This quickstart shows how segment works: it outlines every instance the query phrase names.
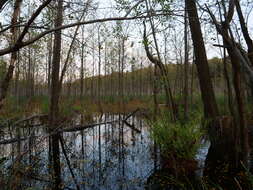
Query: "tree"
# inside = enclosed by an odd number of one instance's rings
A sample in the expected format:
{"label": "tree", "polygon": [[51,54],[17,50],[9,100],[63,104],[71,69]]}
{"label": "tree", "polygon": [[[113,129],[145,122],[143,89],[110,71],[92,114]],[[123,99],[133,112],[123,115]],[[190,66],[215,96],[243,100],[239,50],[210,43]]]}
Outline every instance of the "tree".
{"label": "tree", "polygon": [[197,3],[193,0],[186,0],[186,5],[191,33],[193,44],[195,57],[195,61],[198,73],[198,77],[200,85],[202,101],[204,106],[204,113],[206,118],[211,118],[213,119],[219,115],[218,107],[216,101],[214,92],[213,87],[210,76],[210,72],[209,70],[205,47],[202,34],[196,4]]}
{"label": "tree", "polygon": [[[59,75],[60,71],[61,51],[61,30],[57,30],[54,34],[54,41],[53,52],[52,67],[51,82],[52,80],[51,89],[50,105],[49,122],[49,126],[52,132],[58,128],[59,124],[58,119],[59,121],[59,108],[60,86],[60,80]],[[57,133],[52,135],[52,142],[51,140],[52,148],[53,168],[54,190],[58,190],[60,189],[61,177],[60,156],[59,139],[60,141],[60,133]],[[56,4],[56,9],[57,11],[55,21],[55,27],[59,27],[62,26],[63,20],[63,0],[58,0]]]}
{"label": "tree", "polygon": [[240,4],[240,0],[234,0],[236,8],[240,23],[243,35],[247,45],[248,49],[248,56],[251,62],[251,63],[253,67],[253,42],[249,34],[248,28],[245,21],[242,11]]}
{"label": "tree", "polygon": [[220,13],[221,22],[219,24],[214,15],[207,6],[207,10],[212,20],[215,25],[218,32],[222,37],[224,45],[230,57],[231,62],[233,70],[233,82],[235,93],[237,106],[236,113],[234,113],[233,117],[235,121],[234,128],[235,126],[236,135],[234,140],[235,145],[241,148],[235,148],[235,169],[242,169],[241,161],[246,168],[247,166],[248,144],[248,130],[246,122],[245,111],[245,102],[244,104],[245,99],[242,86],[243,78],[243,74],[250,79],[250,86],[252,90],[253,84],[253,77],[253,71],[251,67],[250,68],[251,63],[249,58],[247,54],[245,54],[243,49],[240,44],[235,41],[233,34],[231,31],[230,24],[234,16],[235,2],[234,0],[229,0],[229,8],[227,12],[226,5],[225,1],[221,1],[222,6],[224,13],[224,22]]}
{"label": "tree", "polygon": [[[3,106],[4,102],[3,102],[7,95],[7,91],[11,80],[13,75],[14,69],[17,59],[17,51],[11,53],[11,57],[9,66],[4,78],[1,84],[0,89],[0,110]],[[13,24],[11,25],[16,25],[18,22],[18,18],[20,13],[20,9],[22,1],[23,0],[16,0],[14,6],[14,10],[11,23]],[[18,31],[15,27],[11,29],[12,36],[11,43],[14,44],[18,38]]]}

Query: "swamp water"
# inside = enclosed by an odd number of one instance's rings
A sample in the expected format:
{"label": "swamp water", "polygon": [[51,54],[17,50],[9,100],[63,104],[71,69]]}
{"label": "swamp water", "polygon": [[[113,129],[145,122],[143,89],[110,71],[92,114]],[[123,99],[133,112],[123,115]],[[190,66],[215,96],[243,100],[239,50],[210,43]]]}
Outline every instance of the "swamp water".
{"label": "swamp water", "polygon": [[[120,121],[106,124],[103,124],[90,128],[73,132],[63,132],[62,134],[67,155],[70,161],[70,164],[76,179],[81,189],[86,190],[141,190],[145,189],[146,179],[153,173],[156,166],[159,166],[158,156],[154,151],[154,144],[150,136],[149,126],[143,120],[137,117],[131,117],[127,120],[130,124],[134,124],[135,128],[141,131],[140,133]],[[48,135],[44,127],[34,127],[30,128],[22,128],[19,130],[8,128],[4,130],[0,133],[0,143],[7,139],[19,138],[24,140],[0,145],[0,158],[7,157],[5,164],[1,166],[3,172],[7,172],[15,159],[21,155],[19,162],[22,174],[21,178],[23,190],[32,187],[36,187],[36,189],[47,189],[50,185],[51,181],[50,176],[50,170],[49,141]],[[67,164],[66,159],[61,148],[61,161],[62,179],[65,189],[76,189],[76,187]],[[207,143],[201,148],[196,156],[200,167],[204,167],[204,161],[208,150],[209,144]],[[104,114],[101,118],[94,117],[94,123],[113,121],[118,120],[124,116],[116,115]],[[75,123],[80,124],[80,118],[77,118]]]}

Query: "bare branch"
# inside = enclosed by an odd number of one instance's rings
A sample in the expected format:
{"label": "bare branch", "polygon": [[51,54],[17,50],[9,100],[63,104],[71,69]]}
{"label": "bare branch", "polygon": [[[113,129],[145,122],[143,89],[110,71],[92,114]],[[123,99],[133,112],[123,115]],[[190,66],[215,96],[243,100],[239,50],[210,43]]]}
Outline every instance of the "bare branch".
{"label": "bare branch", "polygon": [[39,6],[39,7],[34,13],[28,21],[25,26],[17,41],[17,43],[23,42],[22,41],[24,37],[28,31],[31,25],[34,21],[39,15],[41,12],[52,0],[46,0],[44,3]]}
{"label": "bare branch", "polygon": [[[33,38],[24,42],[17,43],[7,48],[0,50],[0,56],[16,51],[26,46],[31,44],[40,39],[46,35],[55,31],[61,30],[73,27],[79,25],[84,25],[97,23],[113,21],[118,21],[131,20],[135,20],[140,19],[147,18],[150,16],[144,15],[146,16],[142,16],[124,17],[117,17],[98,19],[88,21],[78,22],[70,24],[65,25],[48,30],[45,31]],[[173,15],[170,12],[169,14],[167,13],[165,14],[163,13],[159,14],[153,14],[152,17]]]}
{"label": "bare branch", "polygon": [[143,2],[145,0],[141,0],[139,1],[135,4],[135,5],[131,7],[125,15],[126,18],[129,14],[130,14],[132,10],[136,8],[139,4]]}
{"label": "bare branch", "polygon": [[235,5],[235,0],[230,0],[229,4],[229,8],[228,12],[226,16],[226,21],[228,25],[230,22],[231,22],[234,15]]}

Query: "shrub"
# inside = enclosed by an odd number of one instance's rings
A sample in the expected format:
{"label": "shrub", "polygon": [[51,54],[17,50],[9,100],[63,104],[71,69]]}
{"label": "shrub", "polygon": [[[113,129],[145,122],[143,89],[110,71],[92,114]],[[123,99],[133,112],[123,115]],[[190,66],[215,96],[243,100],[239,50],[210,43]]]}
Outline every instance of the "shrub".
{"label": "shrub", "polygon": [[190,160],[194,158],[197,152],[201,145],[200,141],[203,134],[203,132],[200,127],[200,117],[195,117],[195,119],[187,122],[183,124],[179,122],[173,123],[169,120],[169,118],[162,115],[155,121],[151,123],[152,128],[151,133],[154,140],[160,147],[163,158],[164,157],[170,158],[172,156],[176,158],[186,159]]}

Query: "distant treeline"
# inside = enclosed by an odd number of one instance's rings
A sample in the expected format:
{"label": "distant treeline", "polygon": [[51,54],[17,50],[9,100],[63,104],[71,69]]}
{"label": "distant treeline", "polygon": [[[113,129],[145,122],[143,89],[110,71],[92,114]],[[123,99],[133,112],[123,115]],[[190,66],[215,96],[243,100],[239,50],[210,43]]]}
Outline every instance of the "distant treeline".
{"label": "distant treeline", "polygon": [[[118,72],[114,71],[109,74],[105,75],[89,77],[84,78],[83,83],[81,83],[81,79],[77,79],[73,81],[64,81],[62,89],[62,96],[67,97],[75,97],[77,98],[81,96],[81,87],[83,84],[83,96],[89,96],[95,99],[106,96],[114,97],[129,96],[137,96],[152,95],[155,81],[159,90],[159,94],[163,94],[163,85],[162,80],[154,81],[154,67],[152,66],[125,72]],[[49,87],[50,83],[42,83],[36,76],[36,72],[31,76],[25,73],[17,80],[18,76],[14,76],[9,92],[11,96],[30,97],[49,94]],[[182,96],[183,90],[183,79],[184,65],[180,64],[167,64],[166,67],[168,71],[170,81],[172,86],[173,94],[178,97]],[[226,90],[226,85],[224,81],[222,60],[218,58],[214,58],[209,61],[210,72],[216,93],[224,93]],[[190,80],[189,79],[190,94],[199,94],[199,87],[196,69],[194,64],[190,64],[189,72]],[[2,60],[0,67],[0,77],[1,79],[6,70],[6,65]]]}

